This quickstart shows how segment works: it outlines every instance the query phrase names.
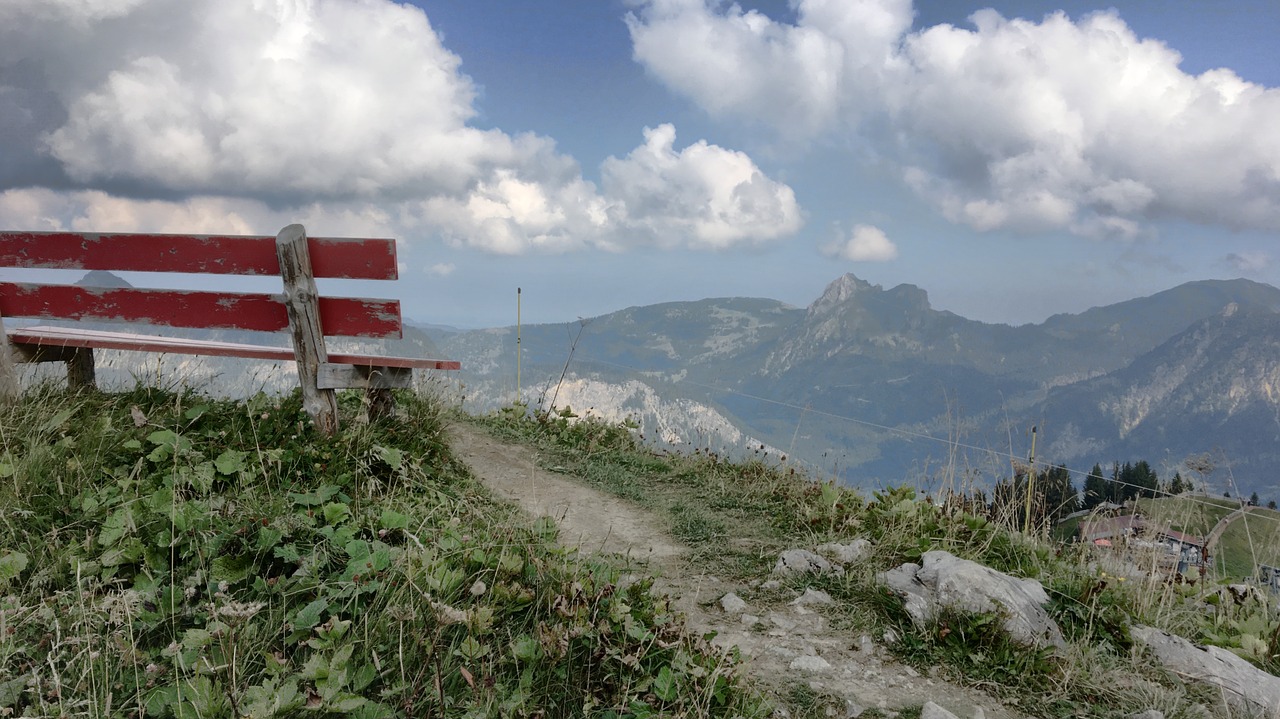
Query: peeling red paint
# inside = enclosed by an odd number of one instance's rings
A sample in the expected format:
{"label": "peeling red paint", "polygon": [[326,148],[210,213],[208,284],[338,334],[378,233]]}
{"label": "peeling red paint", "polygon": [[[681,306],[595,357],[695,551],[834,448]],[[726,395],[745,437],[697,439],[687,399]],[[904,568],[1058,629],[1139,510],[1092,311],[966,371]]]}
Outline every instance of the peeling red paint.
{"label": "peeling red paint", "polygon": [[[31,268],[194,273],[203,274],[276,275],[280,273],[274,237],[245,236],[70,233],[62,232],[0,232],[0,266]],[[395,280],[398,276],[395,240],[372,238],[307,238],[315,277],[328,278]]]}
{"label": "peeling red paint", "polygon": [[[130,288],[89,288],[65,285],[40,285],[21,283],[0,283],[0,316],[46,319],[76,319],[146,323],[176,327],[280,331],[288,328],[287,312],[277,295],[253,293],[237,294],[199,291],[153,290]],[[319,301],[323,333],[328,336],[396,338],[401,336],[399,302],[394,300],[321,297]]]}

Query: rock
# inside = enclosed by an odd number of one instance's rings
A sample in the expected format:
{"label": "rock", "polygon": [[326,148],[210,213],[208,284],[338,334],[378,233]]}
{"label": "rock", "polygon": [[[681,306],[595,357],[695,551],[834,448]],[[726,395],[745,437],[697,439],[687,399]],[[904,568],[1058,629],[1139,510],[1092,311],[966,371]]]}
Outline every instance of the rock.
{"label": "rock", "polygon": [[1263,594],[1255,586],[1237,583],[1227,585],[1225,599],[1228,595],[1234,603],[1238,605],[1242,605],[1251,600],[1266,604],[1266,600]]}
{"label": "rock", "polygon": [[782,587],[782,583],[777,580],[770,580],[763,582],[759,587],[764,590],[771,591],[777,590]]}
{"label": "rock", "polygon": [[843,565],[848,565],[861,560],[870,552],[871,544],[867,539],[857,539],[847,544],[829,543],[818,546],[815,551]]}
{"label": "rock", "polygon": [[1135,641],[1146,646],[1165,668],[1185,681],[1197,681],[1220,689],[1224,698],[1233,709],[1246,715],[1260,713],[1270,717],[1280,712],[1280,678],[1263,671],[1228,650],[1213,646],[1199,647],[1184,638],[1148,626],[1136,625],[1130,628],[1130,635]]}
{"label": "rock", "polygon": [[797,622],[778,612],[771,612],[768,616],[768,621],[781,630],[788,632],[796,628]]}
{"label": "rock", "polygon": [[739,618],[741,623],[748,626],[753,626],[760,621],[760,617],[750,614],[743,613]]}
{"label": "rock", "polygon": [[791,670],[815,673],[828,671],[832,666],[824,659],[815,655],[804,655],[796,658],[790,663],[789,667]]}
{"label": "rock", "polygon": [[866,656],[872,656],[875,652],[875,643],[869,635],[864,634],[859,637],[859,651]]}
{"label": "rock", "polygon": [[727,592],[720,600],[721,607],[727,614],[738,614],[744,612],[748,607],[747,603],[739,597],[733,592]]}
{"label": "rock", "polygon": [[1126,716],[1126,719],[1164,719],[1164,714],[1158,710],[1152,709],[1148,709],[1148,710],[1141,712],[1130,714]]}
{"label": "rock", "polygon": [[842,568],[834,566],[825,558],[811,551],[804,549],[793,549],[782,552],[771,574],[778,576],[792,576],[809,573],[828,574],[826,573],[843,574]]}
{"label": "rock", "polygon": [[1004,616],[1003,627],[1014,641],[1027,646],[1066,646],[1060,630],[1043,608],[1049,597],[1039,582],[1029,579],[1019,579],[972,561],[959,558],[945,551],[931,551],[924,554],[921,565],[909,563],[879,575],[879,580],[903,599],[906,611],[917,625],[924,625],[933,618],[937,607],[946,607],[970,613],[996,613]]}
{"label": "rock", "polygon": [[770,646],[766,651],[767,653],[780,658],[788,660],[793,659],[797,656],[797,652],[784,646],[774,645],[776,646]]}
{"label": "rock", "polygon": [[793,606],[822,605],[832,604],[834,600],[829,594],[821,590],[817,590],[807,587],[804,593],[789,603]]}
{"label": "rock", "polygon": [[845,705],[845,715],[846,719],[857,719],[863,715],[868,710],[856,702],[846,698]]}
{"label": "rock", "polygon": [[959,719],[956,715],[931,701],[924,703],[920,715],[921,719]]}

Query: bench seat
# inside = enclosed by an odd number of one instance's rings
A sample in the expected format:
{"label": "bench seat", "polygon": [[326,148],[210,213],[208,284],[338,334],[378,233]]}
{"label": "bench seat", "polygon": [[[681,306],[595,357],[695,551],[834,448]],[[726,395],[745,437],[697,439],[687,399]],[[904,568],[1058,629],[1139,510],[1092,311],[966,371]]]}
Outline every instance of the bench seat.
{"label": "bench seat", "polygon": [[[293,347],[281,347],[114,332],[50,326],[35,326],[10,329],[8,335],[18,352],[37,352],[46,347],[65,347],[118,350],[287,361],[296,359]],[[390,367],[415,369],[460,370],[459,361],[376,355],[369,355],[328,352],[329,363],[366,367]]]}

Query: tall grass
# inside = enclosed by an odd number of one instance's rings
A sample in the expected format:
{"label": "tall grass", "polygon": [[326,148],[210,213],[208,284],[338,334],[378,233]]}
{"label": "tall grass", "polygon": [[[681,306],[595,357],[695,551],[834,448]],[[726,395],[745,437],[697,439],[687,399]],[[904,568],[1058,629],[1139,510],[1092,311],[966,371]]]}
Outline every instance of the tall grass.
{"label": "tall grass", "polygon": [[333,439],[314,435],[297,395],[226,401],[178,388],[161,389],[140,384],[125,392],[75,394],[44,384],[0,412],[0,714],[47,716],[425,716],[754,716],[766,709],[741,687],[731,660],[691,636],[647,583],[619,584],[620,568],[557,547],[553,525],[530,525],[511,507],[493,500],[449,453],[438,404],[401,394],[397,417],[371,424],[355,422],[361,397],[342,395],[346,429]]}

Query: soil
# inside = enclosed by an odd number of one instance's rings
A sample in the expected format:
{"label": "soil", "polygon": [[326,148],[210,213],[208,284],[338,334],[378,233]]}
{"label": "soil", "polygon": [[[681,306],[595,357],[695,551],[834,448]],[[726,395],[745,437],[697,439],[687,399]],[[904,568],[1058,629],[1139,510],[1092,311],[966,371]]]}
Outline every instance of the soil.
{"label": "soil", "polygon": [[[504,443],[474,427],[457,422],[449,429],[454,455],[465,461],[478,479],[498,495],[518,505],[533,518],[548,516],[558,523],[561,543],[583,551],[622,555],[656,577],[655,587],[669,596],[674,606],[685,615],[690,631],[699,634],[716,632],[715,645],[725,648],[736,645],[742,656],[744,673],[783,699],[797,683],[846,702],[842,716],[854,717],[869,708],[891,711],[932,701],[963,719],[986,717],[993,719],[1021,719],[1025,717],[987,694],[926,675],[893,660],[876,638],[834,629],[817,605],[791,603],[792,598],[763,588],[735,584],[701,572],[686,562],[687,548],[669,534],[659,519],[643,508],[601,492],[568,476],[540,469],[536,449]],[[747,601],[746,610],[730,613],[721,608],[720,598],[731,591]]]}

